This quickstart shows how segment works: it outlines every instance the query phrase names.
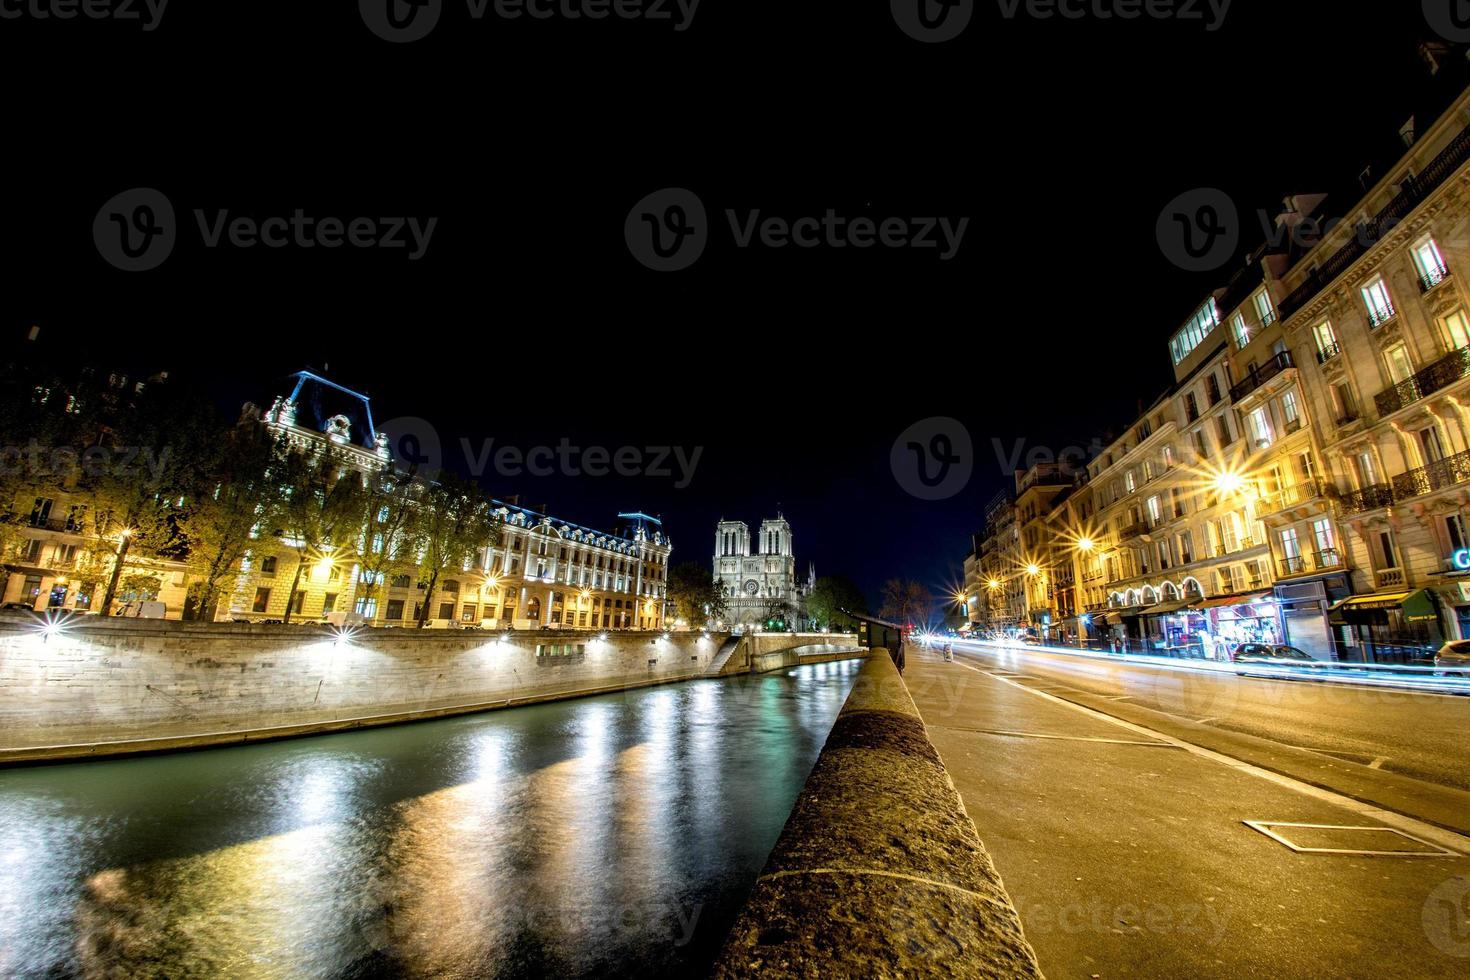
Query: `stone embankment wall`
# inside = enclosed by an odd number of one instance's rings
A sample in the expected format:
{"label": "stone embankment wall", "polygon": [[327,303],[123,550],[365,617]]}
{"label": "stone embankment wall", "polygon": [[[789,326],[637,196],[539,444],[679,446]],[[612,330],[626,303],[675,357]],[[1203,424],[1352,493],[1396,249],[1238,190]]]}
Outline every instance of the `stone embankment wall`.
{"label": "stone embankment wall", "polygon": [[889,656],[874,653],[863,668],[757,884],[730,935],[714,972],[719,980],[750,977],[873,977],[1016,978],[1041,977],[1034,955],[1022,933],[1021,922]]}
{"label": "stone embankment wall", "polygon": [[[706,677],[728,634],[611,632],[604,641],[588,631],[515,631],[376,629],[343,632],[316,625],[201,624],[166,621],[88,619],[48,635],[32,615],[0,613],[0,764],[193,747],[363,727]],[[805,641],[786,636],[786,645]]]}

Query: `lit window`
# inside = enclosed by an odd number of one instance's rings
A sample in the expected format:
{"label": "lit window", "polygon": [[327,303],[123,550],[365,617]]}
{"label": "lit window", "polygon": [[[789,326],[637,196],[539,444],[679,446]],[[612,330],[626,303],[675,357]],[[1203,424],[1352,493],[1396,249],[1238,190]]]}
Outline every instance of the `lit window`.
{"label": "lit window", "polygon": [[1331,321],[1324,321],[1314,327],[1313,331],[1319,362],[1324,363],[1339,354],[1340,350]]}
{"label": "lit window", "polygon": [[1420,275],[1421,287],[1427,291],[1442,282],[1448,274],[1444,260],[1433,238],[1426,238],[1413,248],[1412,252],[1414,261]]}
{"label": "lit window", "polygon": [[1443,323],[1446,340],[1451,350],[1461,349],[1470,346],[1470,321],[1462,308],[1454,312],[1444,319]]}
{"label": "lit window", "polygon": [[1394,318],[1396,312],[1384,281],[1381,277],[1374,280],[1362,289],[1362,294],[1368,313],[1371,325],[1376,328]]}
{"label": "lit window", "polygon": [[1384,352],[1391,383],[1397,385],[1406,381],[1413,375],[1413,366],[1406,349],[1405,345],[1399,344]]}
{"label": "lit window", "polygon": [[1249,345],[1251,338],[1244,314],[1237,314],[1232,321],[1232,333],[1237,349],[1243,349]]}
{"label": "lit window", "polygon": [[1269,295],[1264,290],[1255,294],[1254,301],[1259,320],[1263,326],[1268,326],[1274,322],[1276,317]]}
{"label": "lit window", "polygon": [[1267,407],[1263,406],[1256,409],[1249,414],[1248,419],[1252,442],[1256,448],[1264,448],[1270,445],[1274,440],[1274,435]]}
{"label": "lit window", "polygon": [[1299,407],[1295,391],[1289,389],[1281,398],[1282,415],[1288,430],[1294,430],[1300,426],[1300,416]]}

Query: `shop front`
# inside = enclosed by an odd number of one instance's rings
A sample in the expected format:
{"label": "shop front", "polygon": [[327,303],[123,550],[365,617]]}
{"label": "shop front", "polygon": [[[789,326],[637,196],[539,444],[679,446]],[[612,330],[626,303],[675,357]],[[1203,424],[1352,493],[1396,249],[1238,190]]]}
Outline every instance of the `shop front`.
{"label": "shop front", "polygon": [[1198,659],[1205,659],[1207,647],[1205,636],[1208,626],[1208,619],[1205,613],[1191,607],[1197,604],[1199,600],[1185,600],[1161,604],[1148,609],[1145,614],[1151,651],[1165,656]]}
{"label": "shop front", "polygon": [[1205,659],[1230,660],[1232,651],[1239,645],[1247,643],[1284,644],[1284,631],[1280,607],[1270,592],[1227,596],[1195,601],[1193,610],[1203,615],[1205,621],[1198,635]]}
{"label": "shop front", "polygon": [[1336,629],[1339,659],[1351,662],[1389,664],[1424,664],[1431,661],[1443,638],[1436,598],[1428,589],[1420,589],[1349,597],[1334,604],[1329,611],[1329,620]]}

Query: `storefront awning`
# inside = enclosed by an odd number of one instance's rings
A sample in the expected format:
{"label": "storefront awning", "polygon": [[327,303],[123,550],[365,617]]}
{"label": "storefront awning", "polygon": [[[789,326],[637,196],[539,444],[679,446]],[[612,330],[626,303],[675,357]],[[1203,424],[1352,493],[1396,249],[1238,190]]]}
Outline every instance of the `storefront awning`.
{"label": "storefront awning", "polygon": [[1095,618],[1094,622],[1101,625],[1114,626],[1122,624],[1123,615],[1118,612],[1110,612],[1106,614]]}
{"label": "storefront awning", "polygon": [[1195,602],[1191,604],[1194,609],[1202,611],[1218,608],[1253,604],[1265,601],[1272,598],[1271,593],[1265,592],[1261,593],[1244,594],[1222,597]]}
{"label": "storefront awning", "polygon": [[1427,590],[1416,590],[1348,597],[1329,608],[1330,622],[1338,625],[1354,622],[1354,614],[1368,614],[1376,611],[1401,610],[1407,622],[1435,622],[1438,617],[1432,600]]}
{"label": "storefront awning", "polygon": [[1142,612],[1146,615],[1167,615],[1179,612],[1190,608],[1194,603],[1190,600],[1183,600],[1179,601],[1162,603],[1147,608]]}

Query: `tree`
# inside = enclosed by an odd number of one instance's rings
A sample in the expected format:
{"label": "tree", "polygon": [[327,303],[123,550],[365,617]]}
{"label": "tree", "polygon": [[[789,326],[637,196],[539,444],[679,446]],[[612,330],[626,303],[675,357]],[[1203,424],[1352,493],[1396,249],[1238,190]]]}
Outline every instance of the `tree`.
{"label": "tree", "polygon": [[881,615],[905,627],[918,622],[926,620],[933,601],[931,594],[922,584],[912,580],[893,579],[886,583],[884,589],[884,597]]}
{"label": "tree", "polygon": [[820,626],[844,629],[856,629],[857,621],[843,612],[867,613],[866,598],[854,582],[843,576],[820,577],[815,583],[807,601],[808,616]]}
{"label": "tree", "polygon": [[332,450],[304,452],[293,448],[280,459],[275,472],[276,493],[271,504],[277,519],[277,534],[298,556],[283,620],[289,624],[302,576],[308,561],[334,562],[339,558],[338,549],[353,548],[363,528],[366,495],[363,478],[340,454]]}
{"label": "tree", "polygon": [[785,628],[789,622],[794,612],[792,605],[784,599],[775,597],[767,598],[764,604],[764,622],[769,625]]}
{"label": "tree", "polygon": [[359,560],[362,572],[359,596],[369,608],[387,577],[397,570],[411,567],[420,549],[423,523],[419,514],[419,503],[424,494],[424,486],[412,469],[405,473],[387,467],[367,477],[365,485],[365,518]]}
{"label": "tree", "polygon": [[727,599],[722,586],[714,578],[709,568],[699,562],[685,562],[674,566],[670,569],[667,586],[668,598],[674,603],[676,618],[685,621],[691,628],[704,627],[723,618],[727,608]]}
{"label": "tree", "polygon": [[185,560],[191,579],[189,590],[197,619],[212,623],[221,600],[232,594],[242,572],[244,558],[262,531],[269,533],[276,528],[278,495],[273,468],[283,456],[279,447],[262,426],[241,426],[220,440],[212,458],[202,463],[194,492],[187,497],[174,525],[185,549]]}
{"label": "tree", "polygon": [[431,603],[441,572],[466,568],[479,549],[497,544],[500,539],[500,522],[489,499],[477,485],[446,471],[434,482],[426,485],[418,515],[421,555],[419,563],[419,577],[426,589],[417,625],[421,630],[428,622]]}

